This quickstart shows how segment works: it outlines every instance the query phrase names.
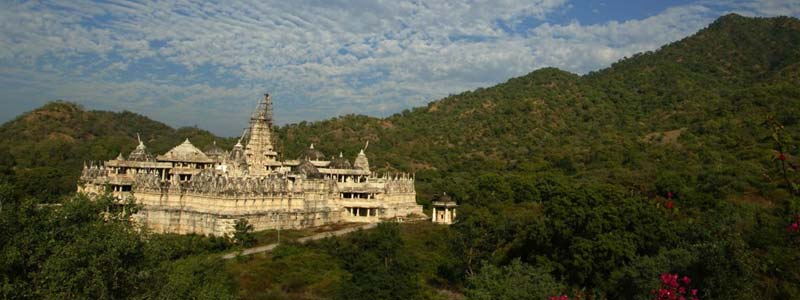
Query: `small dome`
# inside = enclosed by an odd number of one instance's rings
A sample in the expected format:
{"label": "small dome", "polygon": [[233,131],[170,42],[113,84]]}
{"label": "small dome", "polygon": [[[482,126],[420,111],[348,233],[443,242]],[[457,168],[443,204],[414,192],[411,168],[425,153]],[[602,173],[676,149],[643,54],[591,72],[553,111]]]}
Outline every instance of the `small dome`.
{"label": "small dome", "polygon": [[173,148],[163,155],[159,156],[157,160],[166,161],[196,162],[209,162],[211,161],[206,154],[197,148],[187,139],[183,143]]}
{"label": "small dome", "polygon": [[306,175],[308,177],[315,177],[319,175],[320,174],[317,168],[308,160],[305,160],[297,166],[294,173]]}
{"label": "small dome", "polygon": [[339,157],[333,159],[330,165],[330,168],[339,169],[351,169],[352,167],[350,161],[343,157],[342,153],[340,151]]}
{"label": "small dome", "polygon": [[221,161],[225,154],[224,150],[218,146],[217,145],[215,140],[212,145],[204,150],[204,153],[210,158],[216,161]]}
{"label": "small dome", "polygon": [[443,195],[439,196],[437,200],[443,202],[452,202],[452,198],[445,192],[444,191]]}
{"label": "small dome", "polygon": [[128,160],[133,161],[152,161],[153,159],[152,155],[147,151],[147,148],[142,141],[137,132],[137,138],[139,143],[135,149],[131,151],[131,152],[128,156]]}
{"label": "small dome", "polygon": [[354,162],[353,166],[355,169],[359,169],[367,171],[369,171],[369,163],[363,149],[362,149],[357,156]]}
{"label": "small dome", "polygon": [[243,146],[241,143],[241,138],[237,143],[233,148],[233,149],[229,154],[228,160],[232,161],[243,161],[245,160],[245,156]]}
{"label": "small dome", "polygon": [[309,148],[303,151],[299,159],[302,160],[310,160],[317,161],[324,160],[325,158],[324,154],[320,151],[314,148],[314,144],[312,143]]}

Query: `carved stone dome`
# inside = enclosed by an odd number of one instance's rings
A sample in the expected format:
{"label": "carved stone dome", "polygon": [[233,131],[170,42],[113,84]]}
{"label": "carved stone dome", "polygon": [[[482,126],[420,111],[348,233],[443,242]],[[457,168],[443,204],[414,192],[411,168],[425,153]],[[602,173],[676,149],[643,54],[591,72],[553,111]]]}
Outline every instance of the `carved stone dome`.
{"label": "carved stone dome", "polygon": [[204,153],[210,158],[216,161],[220,161],[224,158],[225,152],[223,149],[218,146],[217,145],[215,140],[212,145],[209,147],[205,149]]}
{"label": "carved stone dome", "polygon": [[320,174],[318,169],[308,160],[305,160],[299,164],[295,169],[295,173],[300,174],[306,175],[308,177],[316,177]]}
{"label": "carved stone dome", "polygon": [[245,163],[245,159],[244,148],[242,144],[240,139],[229,154],[228,159],[231,162],[244,164]]}
{"label": "carved stone dome", "polygon": [[331,168],[338,169],[349,169],[353,168],[349,160],[343,157],[341,151],[338,157],[333,159],[330,165]]}
{"label": "carved stone dome", "polygon": [[159,156],[157,160],[166,161],[193,162],[211,162],[207,155],[197,148],[187,139],[183,143],[173,148],[163,155]]}
{"label": "carved stone dome", "polygon": [[369,171],[369,164],[368,159],[365,154],[363,149],[362,149],[357,156],[354,162],[353,166],[355,169],[359,169],[367,171]]}
{"label": "carved stone dome", "polygon": [[137,134],[137,138],[139,143],[137,147],[133,150],[132,150],[128,156],[128,160],[133,161],[152,161],[153,159],[152,155],[147,151],[147,148]]}
{"label": "carved stone dome", "polygon": [[317,161],[324,160],[325,158],[324,154],[320,151],[314,148],[314,144],[312,143],[309,148],[305,150],[301,153],[300,160],[310,160]]}

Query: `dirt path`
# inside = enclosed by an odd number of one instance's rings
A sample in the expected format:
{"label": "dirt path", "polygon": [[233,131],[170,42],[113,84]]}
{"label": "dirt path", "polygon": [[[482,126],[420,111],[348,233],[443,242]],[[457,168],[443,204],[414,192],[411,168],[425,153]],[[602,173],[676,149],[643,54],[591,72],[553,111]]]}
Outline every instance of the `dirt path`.
{"label": "dirt path", "polygon": [[[297,239],[296,242],[303,243],[310,241],[317,240],[329,237],[344,235],[359,230],[364,230],[373,228],[377,226],[377,223],[370,223],[354,227],[351,227],[339,230],[319,233],[309,236]],[[222,256],[222,259],[231,259],[241,255],[245,256],[259,253],[271,251],[278,246],[277,242],[272,244],[249,248],[239,251],[226,254]]]}

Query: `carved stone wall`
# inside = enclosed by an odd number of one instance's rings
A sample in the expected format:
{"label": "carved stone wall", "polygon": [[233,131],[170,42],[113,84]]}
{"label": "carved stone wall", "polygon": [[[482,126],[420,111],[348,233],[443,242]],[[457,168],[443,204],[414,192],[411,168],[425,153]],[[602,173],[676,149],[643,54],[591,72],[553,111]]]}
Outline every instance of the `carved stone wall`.
{"label": "carved stone wall", "polygon": [[[422,208],[417,204],[413,178],[406,176],[386,176],[374,177],[366,182],[338,182],[333,178],[312,178],[281,176],[248,176],[230,177],[210,171],[205,171],[193,176],[189,181],[165,180],[156,173],[137,173],[127,178],[131,191],[114,190],[113,195],[120,198],[131,196],[143,207],[135,217],[138,222],[155,232],[192,233],[220,236],[232,233],[236,220],[243,218],[253,225],[255,230],[299,228],[304,228],[345,221],[350,222],[377,222],[381,220],[415,214],[422,215]],[[109,178],[101,166],[84,169],[79,191],[91,194],[100,194],[108,184],[118,184],[122,177]],[[343,198],[341,192],[358,192],[371,194],[369,198]],[[351,213],[353,208],[370,209],[369,216],[355,216]]]}

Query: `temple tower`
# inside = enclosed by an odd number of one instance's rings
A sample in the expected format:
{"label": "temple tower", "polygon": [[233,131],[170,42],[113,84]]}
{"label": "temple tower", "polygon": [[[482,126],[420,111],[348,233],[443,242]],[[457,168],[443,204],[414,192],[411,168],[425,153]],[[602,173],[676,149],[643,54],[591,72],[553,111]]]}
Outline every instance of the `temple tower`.
{"label": "temple tower", "polygon": [[254,175],[263,175],[271,172],[275,167],[280,165],[277,161],[277,152],[274,151],[271,132],[272,122],[272,113],[270,95],[266,93],[264,99],[259,103],[257,108],[252,114],[248,131],[249,137],[246,145],[244,151],[249,174]]}

